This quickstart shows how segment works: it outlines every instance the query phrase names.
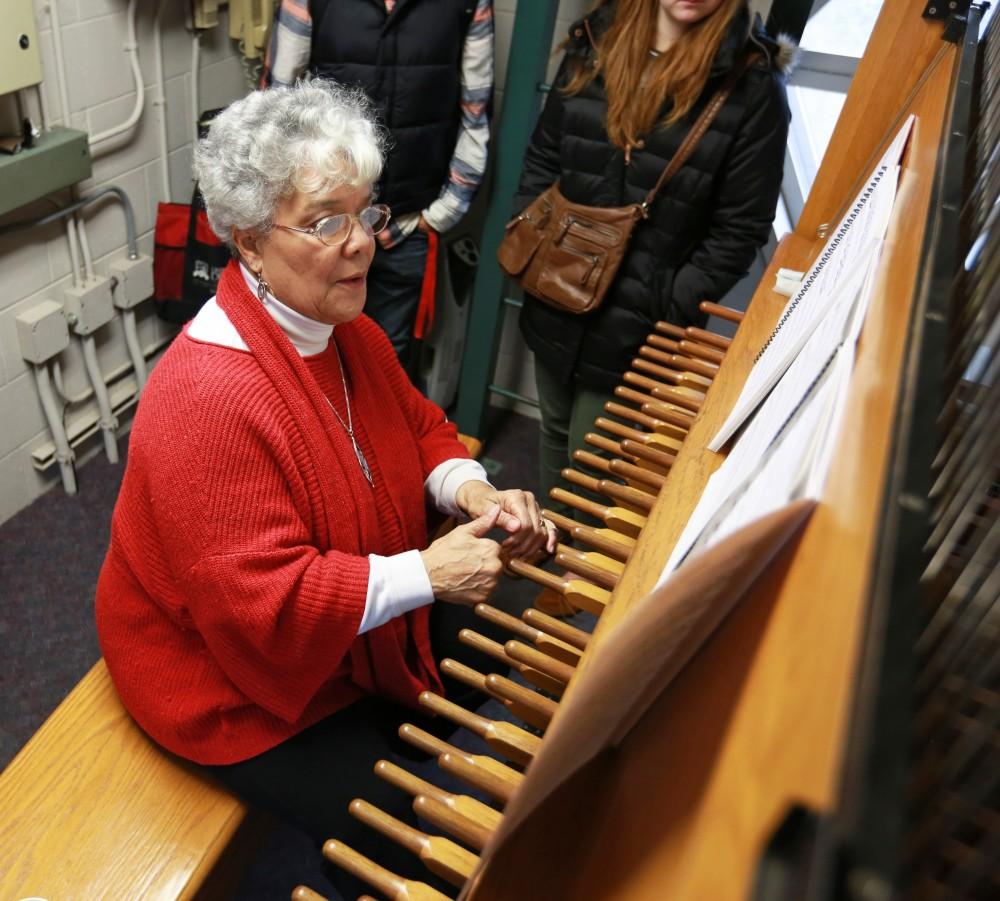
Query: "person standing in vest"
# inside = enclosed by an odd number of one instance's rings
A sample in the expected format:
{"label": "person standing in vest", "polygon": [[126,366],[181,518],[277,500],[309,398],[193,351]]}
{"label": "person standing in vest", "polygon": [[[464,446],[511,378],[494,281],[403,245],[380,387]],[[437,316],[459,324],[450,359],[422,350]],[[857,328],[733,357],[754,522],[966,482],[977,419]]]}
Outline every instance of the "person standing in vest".
{"label": "person standing in vest", "polygon": [[385,330],[401,362],[413,374],[412,339],[428,257],[429,233],[447,233],[465,214],[486,170],[494,62],[492,0],[282,0],[277,11],[262,86],[289,85],[306,74],[361,88],[374,103],[390,139],[385,168],[378,186],[378,200],[391,208],[393,218],[378,238],[379,245],[368,275],[366,313]]}

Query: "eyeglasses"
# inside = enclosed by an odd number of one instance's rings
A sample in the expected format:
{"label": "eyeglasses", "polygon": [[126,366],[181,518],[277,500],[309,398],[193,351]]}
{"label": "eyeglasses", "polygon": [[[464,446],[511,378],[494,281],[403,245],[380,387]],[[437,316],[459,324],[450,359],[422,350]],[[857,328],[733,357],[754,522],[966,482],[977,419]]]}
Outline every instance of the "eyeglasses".
{"label": "eyeglasses", "polygon": [[367,236],[371,237],[380,232],[386,227],[391,217],[391,211],[387,205],[379,204],[366,208],[357,214],[339,214],[323,218],[310,228],[294,227],[275,223],[275,227],[290,231],[311,235],[327,246],[336,246],[348,241],[355,219],[359,223]]}

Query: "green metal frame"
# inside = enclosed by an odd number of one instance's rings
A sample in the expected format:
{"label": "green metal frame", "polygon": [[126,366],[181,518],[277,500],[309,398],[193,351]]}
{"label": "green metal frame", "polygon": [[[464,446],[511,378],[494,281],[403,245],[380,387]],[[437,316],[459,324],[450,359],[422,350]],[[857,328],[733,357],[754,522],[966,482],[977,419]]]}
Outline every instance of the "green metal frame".
{"label": "green metal frame", "polygon": [[495,130],[497,136],[494,178],[481,241],[480,263],[476,275],[462,364],[455,417],[459,431],[483,439],[504,308],[504,277],[496,260],[496,253],[509,217],[511,202],[520,178],[523,154],[537,119],[547,67],[558,4],[557,0],[531,0],[517,5],[504,90],[503,109]]}
{"label": "green metal frame", "polygon": [[32,146],[13,155],[0,156],[0,215],[4,214],[90,177],[92,170],[87,134],[79,130],[56,126],[42,133]]}

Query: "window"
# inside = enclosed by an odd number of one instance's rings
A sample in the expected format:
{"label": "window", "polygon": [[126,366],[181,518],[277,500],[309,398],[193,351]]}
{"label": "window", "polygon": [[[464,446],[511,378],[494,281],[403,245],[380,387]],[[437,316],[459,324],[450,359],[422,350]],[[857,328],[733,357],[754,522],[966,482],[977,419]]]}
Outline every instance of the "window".
{"label": "window", "polygon": [[814,5],[800,42],[801,56],[788,84],[788,97],[792,115],[781,200],[785,214],[776,218],[775,229],[778,239],[784,234],[779,229],[783,220],[790,228],[798,220],[838,118],[859,59],[863,53],[881,6],[880,0],[820,0]]}

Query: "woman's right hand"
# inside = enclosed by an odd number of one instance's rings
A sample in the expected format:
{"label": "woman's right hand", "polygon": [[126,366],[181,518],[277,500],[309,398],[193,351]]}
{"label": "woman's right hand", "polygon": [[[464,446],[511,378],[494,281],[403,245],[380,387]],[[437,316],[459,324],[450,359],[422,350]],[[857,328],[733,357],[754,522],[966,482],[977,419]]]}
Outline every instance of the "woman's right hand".
{"label": "woman's right hand", "polygon": [[435,598],[442,601],[472,605],[487,600],[495,588],[502,567],[499,543],[485,537],[495,526],[502,508],[495,505],[476,519],[456,527],[420,553],[429,577]]}

